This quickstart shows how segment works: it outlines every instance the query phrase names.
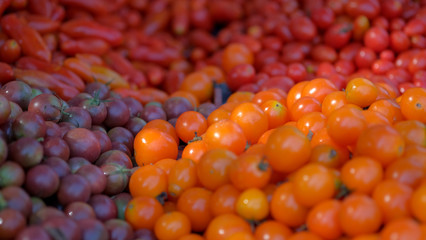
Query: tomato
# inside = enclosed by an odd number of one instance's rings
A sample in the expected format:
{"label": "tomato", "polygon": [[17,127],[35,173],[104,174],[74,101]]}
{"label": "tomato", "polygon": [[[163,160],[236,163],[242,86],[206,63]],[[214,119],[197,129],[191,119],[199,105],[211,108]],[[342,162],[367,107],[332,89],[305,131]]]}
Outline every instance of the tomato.
{"label": "tomato", "polygon": [[129,182],[129,190],[132,196],[132,197],[143,196],[147,196],[157,198],[161,198],[162,196],[167,194],[167,176],[165,172],[157,166],[151,165],[145,165],[136,170],[131,176]]}
{"label": "tomato", "polygon": [[426,90],[422,88],[413,88],[406,90],[403,94],[401,98],[400,107],[401,107],[401,111],[404,117],[409,120],[417,120],[423,123],[426,123]]}
{"label": "tomato", "polygon": [[210,190],[215,190],[224,185],[230,183],[229,174],[230,165],[238,158],[233,152],[225,149],[212,149],[203,154],[200,159],[196,167],[197,171],[197,175],[200,182],[204,187]]}
{"label": "tomato", "polygon": [[154,163],[162,159],[167,158],[171,158],[176,159],[178,152],[178,147],[175,140],[168,134],[158,129],[144,129],[137,134],[134,141],[135,159],[138,165],[142,166],[146,164]]}
{"label": "tomato", "polygon": [[[299,168],[309,161],[309,158],[311,150],[309,139],[299,130],[295,127],[289,126],[281,126],[272,132],[266,143],[265,148],[265,153],[266,159],[269,163],[273,170],[280,172],[291,172]],[[287,156],[284,158],[281,156]]]}
{"label": "tomato", "polygon": [[369,127],[363,131],[360,135],[358,140],[356,144],[356,148],[354,154],[361,156],[368,156],[373,158],[384,166],[388,165],[402,155],[405,147],[405,143],[403,138],[395,129],[390,126],[386,125],[374,125]]}
{"label": "tomato", "polygon": [[378,205],[374,200],[367,195],[361,194],[351,194],[343,200],[341,205],[341,209],[339,213],[339,220],[342,228],[342,232],[349,236],[355,236],[363,234],[368,234],[376,232],[382,224],[382,214]]}
{"label": "tomato", "polygon": [[163,215],[164,211],[160,203],[152,197],[141,196],[132,199],[128,204],[125,211],[125,218],[128,223],[135,229],[147,228],[148,229],[153,230],[156,222],[159,218]]}
{"label": "tomato", "polygon": [[227,72],[228,72],[236,66],[240,64],[253,64],[254,60],[253,54],[245,45],[238,43],[232,43],[227,46],[224,50],[222,57],[222,66],[226,73]]}
{"label": "tomato", "polygon": [[237,90],[237,89],[246,84],[253,83],[255,82],[255,71],[254,67],[250,64],[239,64],[234,67],[228,72],[228,76],[225,80],[229,88],[233,91]]}
{"label": "tomato", "polygon": [[426,133],[425,128],[426,126],[420,122],[416,120],[407,120],[403,121],[400,121],[395,123],[393,126],[401,135],[404,139],[406,145],[414,144],[426,147]]}
{"label": "tomato", "polygon": [[154,231],[156,236],[159,240],[169,240],[176,239],[190,233],[191,231],[191,225],[190,221],[188,217],[182,213],[177,211],[169,212],[164,214],[158,218],[156,222],[154,227]]}
{"label": "tomato", "polygon": [[218,216],[223,214],[232,213],[236,213],[235,208],[235,203],[240,194],[240,191],[234,186],[230,184],[226,184],[216,189],[211,196],[210,201],[210,210],[213,216]]}
{"label": "tomato", "polygon": [[242,218],[234,214],[223,214],[214,218],[209,224],[204,234],[206,240],[225,240],[233,234],[243,232],[251,233],[251,228],[249,224]]}
{"label": "tomato", "polygon": [[204,116],[200,113],[195,111],[187,111],[183,113],[177,118],[175,125],[176,132],[178,136],[183,142],[188,143],[189,141],[194,139],[194,137],[204,134],[207,129],[207,121]]}
{"label": "tomato", "polygon": [[308,214],[308,209],[296,201],[294,194],[294,187],[293,182],[285,182],[278,187],[273,194],[270,204],[270,209],[272,217],[277,221],[287,226],[292,227],[297,227],[305,223],[306,218]]}
{"label": "tomato", "polygon": [[242,129],[238,124],[231,120],[226,119],[212,124],[208,128],[203,138],[207,145],[209,149],[224,148],[233,152],[238,155],[243,152],[246,146],[247,141],[244,133]]}
{"label": "tomato", "polygon": [[334,49],[339,49],[345,46],[349,41],[351,37],[352,33],[353,26],[349,23],[344,22],[342,23],[336,23],[327,29],[324,35],[324,40],[325,44],[326,44]]}
{"label": "tomato", "polygon": [[194,140],[189,142],[184,148],[182,152],[182,158],[187,158],[192,160],[197,163],[199,162],[201,158],[208,150],[208,148],[204,140],[202,139],[196,139]]}
{"label": "tomato", "polygon": [[267,185],[270,179],[272,170],[268,162],[266,161],[264,156],[260,154],[244,154],[239,156],[236,160],[231,163],[228,174],[232,184],[239,190],[244,190],[250,188],[261,188]]}
{"label": "tomato", "polygon": [[306,224],[308,228],[311,232],[316,234],[321,237],[327,239],[336,239],[342,235],[342,231],[339,222],[339,212],[341,208],[341,202],[337,200],[329,199],[331,200],[326,200],[319,203],[312,208],[309,212],[307,217]]}
{"label": "tomato", "polygon": [[146,124],[143,129],[155,128],[160,130],[170,135],[176,142],[176,144],[179,144],[179,138],[177,135],[176,130],[173,126],[172,124],[165,120],[161,119],[155,119],[146,123]]}
{"label": "tomato", "polygon": [[231,113],[230,119],[236,123],[240,126],[249,144],[256,143],[260,137],[265,131],[269,129],[268,124],[268,118],[259,106],[255,104],[250,102],[245,102],[247,103],[242,103],[235,108]]}
{"label": "tomato", "polygon": [[361,107],[366,107],[368,106],[376,100],[378,93],[377,87],[372,82],[367,79],[363,78],[354,78],[348,82],[345,92],[346,93],[346,97],[349,103],[352,103],[357,105]]}
{"label": "tomato", "polygon": [[402,239],[421,239],[422,235],[421,229],[418,223],[412,219],[410,218],[402,218],[404,219],[399,219],[386,224],[381,232],[381,239],[386,240],[390,240],[394,238],[394,236],[397,236]]}
{"label": "tomato", "polygon": [[410,200],[410,208],[411,212],[416,219],[425,224],[426,220],[426,215],[424,211],[421,211],[426,204],[426,197],[425,199],[426,193],[426,184],[424,183],[423,183],[415,189]]}
{"label": "tomato", "polygon": [[316,25],[317,27],[322,29],[326,29],[333,23],[335,19],[335,15],[332,9],[329,7],[324,6],[313,10],[311,17],[313,21]]}
{"label": "tomato", "polygon": [[314,112],[321,112],[321,102],[315,98],[310,96],[303,96],[295,102],[294,103],[289,109],[290,115],[290,119],[294,121],[296,121],[306,114]]}
{"label": "tomato", "polygon": [[194,187],[198,182],[195,162],[190,159],[183,158],[178,160],[177,160],[176,164],[171,168],[168,177],[168,193],[174,198],[178,197],[187,189]]}
{"label": "tomato", "polygon": [[269,203],[267,197],[263,191],[256,188],[247,189],[240,194],[235,204],[236,211],[238,215],[248,220],[260,221],[268,216],[269,212]]}
{"label": "tomato", "polygon": [[203,188],[194,187],[186,190],[182,193],[178,199],[177,204],[177,209],[188,217],[191,223],[191,227],[192,231],[196,232],[200,232],[205,230],[212,220],[212,216],[209,209],[210,203],[209,203],[212,192]]}
{"label": "tomato", "polygon": [[346,14],[347,14],[353,17],[359,16],[360,15],[364,15],[371,19],[375,18],[380,12],[380,5],[378,1],[362,0],[348,0],[344,7]]}
{"label": "tomato", "polygon": [[308,17],[302,16],[298,16],[291,19],[289,24],[292,35],[298,40],[305,41],[309,41],[313,39],[317,33],[317,30],[313,22]]}
{"label": "tomato", "polygon": [[186,76],[182,83],[181,82],[180,90],[189,92],[193,94],[198,100],[200,102],[204,102],[212,98],[213,92],[213,83],[209,76],[204,73],[200,71],[189,74],[189,75]]}
{"label": "tomato", "polygon": [[333,111],[329,116],[327,122],[327,131],[329,135],[334,141],[340,145],[350,145],[356,143],[359,136],[366,127],[366,122],[365,118],[362,113],[362,111],[355,108],[343,107]]}
{"label": "tomato", "polygon": [[293,183],[293,192],[296,200],[302,205],[307,207],[311,207],[315,205],[324,200],[331,199],[334,195],[336,191],[335,186],[335,179],[333,175],[328,168],[322,165],[314,163],[309,163],[296,171],[293,176],[291,180]]}

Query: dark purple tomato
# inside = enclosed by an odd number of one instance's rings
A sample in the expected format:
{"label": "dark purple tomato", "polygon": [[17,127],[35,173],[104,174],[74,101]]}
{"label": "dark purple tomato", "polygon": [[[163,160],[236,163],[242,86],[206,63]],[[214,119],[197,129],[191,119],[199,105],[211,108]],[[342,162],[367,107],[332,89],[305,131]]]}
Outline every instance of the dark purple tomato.
{"label": "dark purple tomato", "polygon": [[72,218],[66,217],[54,217],[46,220],[43,224],[44,229],[51,235],[53,239],[59,239],[76,240],[80,240],[82,236],[82,232],[80,228],[76,222]]}
{"label": "dark purple tomato", "polygon": [[142,130],[142,128],[146,125],[146,121],[139,117],[131,117],[127,123],[126,122],[125,128],[130,131],[133,135],[134,136],[136,136],[138,132]]}
{"label": "dark purple tomato", "polygon": [[61,131],[59,125],[57,123],[50,121],[45,121],[46,130],[45,137],[61,137]]}
{"label": "dark purple tomato", "polygon": [[126,206],[127,208],[128,203],[132,198],[132,197],[129,193],[125,192],[122,192],[112,197],[112,199],[116,205],[117,206],[118,216],[119,219],[125,219],[125,215],[124,217]]}
{"label": "dark purple tomato", "polygon": [[90,129],[92,125],[92,119],[90,113],[85,109],[84,108],[75,106],[77,107],[71,107],[64,110],[62,119],[61,121],[65,122],[69,122],[76,126],[78,128],[83,128]]}
{"label": "dark purple tomato", "polygon": [[139,117],[141,114],[143,110],[143,106],[140,102],[135,99],[131,97],[125,97],[121,100],[126,104],[129,109],[130,115],[130,117]]}
{"label": "dark purple tomato", "polygon": [[32,209],[31,213],[33,214],[40,210],[41,209],[45,207],[46,207],[46,205],[42,199],[41,198],[32,196],[30,199],[31,199],[32,205]]}
{"label": "dark purple tomato", "polygon": [[74,174],[70,174],[62,178],[57,195],[59,202],[64,206],[77,201],[81,201],[85,202],[89,200],[91,194],[90,190],[90,186],[86,179],[79,175]]}
{"label": "dark purple tomato", "polygon": [[101,155],[96,162],[96,165],[99,166],[106,164],[116,164],[125,168],[129,169],[133,167],[132,165],[132,161],[131,160],[127,154],[119,150],[109,150]]}
{"label": "dark purple tomato", "polygon": [[110,240],[130,240],[134,239],[133,236],[133,230],[131,226],[125,221],[121,219],[110,219],[104,223],[109,233]]}
{"label": "dark purple tomato", "polygon": [[61,118],[62,105],[62,101],[59,98],[52,94],[41,94],[35,97],[29,102],[28,111],[34,112],[39,114],[43,117],[45,121],[49,121],[58,122]]}
{"label": "dark purple tomato", "polygon": [[117,150],[121,151],[125,153],[130,157],[132,157],[132,153],[128,148],[127,146],[122,143],[118,142],[113,142],[111,148],[111,150]]}
{"label": "dark purple tomato", "polygon": [[70,149],[70,157],[85,157],[88,161],[93,162],[97,159],[101,151],[101,147],[99,142],[95,135],[90,130],[83,128],[77,128],[69,130],[65,135],[64,139],[67,143]]}
{"label": "dark purple tomato", "polygon": [[101,168],[107,178],[107,185],[103,193],[112,196],[110,195],[115,195],[124,191],[128,185],[129,177],[127,173],[128,169],[124,168],[121,166],[117,164],[112,163],[102,164]]}
{"label": "dark purple tomato", "polygon": [[1,191],[1,197],[6,201],[7,205],[8,208],[16,210],[20,212],[24,217],[28,217],[31,213],[32,209],[32,203],[30,197],[27,192],[22,189],[22,188],[14,186],[8,186],[10,187],[3,188]]}
{"label": "dark purple tomato", "polygon": [[3,188],[9,186],[14,186],[21,187],[25,180],[25,173],[22,167],[18,164],[12,161],[7,161],[0,165],[0,188]]}
{"label": "dark purple tomato", "polygon": [[94,210],[97,219],[104,222],[111,219],[117,218],[117,208],[114,202],[111,198],[106,195],[100,194],[95,194],[97,195],[92,195],[89,201],[88,202],[92,207]]}
{"label": "dark purple tomato", "polygon": [[9,105],[9,100],[4,96],[0,94],[0,125],[8,121],[11,110],[10,103]]}
{"label": "dark purple tomato", "polygon": [[39,114],[32,112],[23,112],[16,118],[12,125],[13,134],[16,139],[18,139],[24,137],[40,138],[45,136],[46,129],[45,122],[42,116]]}
{"label": "dark purple tomato", "polygon": [[47,231],[41,226],[28,226],[22,230],[16,237],[15,240],[28,240],[32,239],[43,240],[50,240],[51,238]]}
{"label": "dark purple tomato", "polygon": [[167,116],[165,111],[161,106],[155,105],[145,105],[140,117],[145,121],[148,122],[157,119],[167,120]]}
{"label": "dark purple tomato", "polygon": [[92,207],[88,203],[84,202],[73,202],[65,207],[64,211],[65,215],[77,221],[84,219],[90,218],[95,219],[96,217],[95,213]]}
{"label": "dark purple tomato", "polygon": [[125,102],[124,103],[121,99],[115,98],[109,98],[106,102],[107,112],[107,116],[104,122],[105,126],[112,127],[123,126],[126,124],[130,117],[130,112]]}
{"label": "dark purple tomato", "polygon": [[108,131],[108,135],[112,143],[117,142],[122,143],[131,151],[133,151],[133,143],[134,139],[133,135],[130,131],[123,127],[114,127]]}
{"label": "dark purple tomato", "polygon": [[92,119],[92,123],[95,124],[101,124],[105,119],[107,115],[107,109],[105,103],[100,100],[96,98],[92,98],[92,99],[85,100],[81,102],[80,102],[79,106],[88,111]]}
{"label": "dark purple tomato", "polygon": [[58,190],[59,186],[59,182],[60,182],[58,174],[49,166],[44,164],[40,164],[28,170],[25,183],[25,188],[31,195],[43,198],[49,197],[53,195]]}
{"label": "dark purple tomato", "polygon": [[42,163],[47,165],[54,171],[55,171],[59,178],[61,178],[71,173],[70,167],[69,167],[68,163],[64,159],[57,157],[48,157],[42,161]]}
{"label": "dark purple tomato", "polygon": [[92,125],[91,130],[93,131],[97,130],[102,132],[107,133],[106,128],[105,130],[105,126],[99,125]]}
{"label": "dark purple tomato", "polygon": [[9,101],[10,109],[11,109],[8,120],[8,122],[9,120],[12,124],[13,122],[23,111],[21,107],[17,104],[15,102]]}
{"label": "dark purple tomato", "polygon": [[108,240],[109,238],[108,232],[107,228],[103,225],[103,223],[96,219],[87,218],[89,219],[84,219],[77,221],[78,224],[82,232],[82,235],[81,240]]}
{"label": "dark purple tomato", "polygon": [[72,173],[73,173],[77,172],[80,167],[86,165],[90,165],[91,163],[86,159],[82,157],[73,157],[69,159],[68,164],[70,168],[71,172]]}
{"label": "dark purple tomato", "polygon": [[175,118],[179,117],[183,112],[194,110],[194,108],[190,102],[185,98],[183,97],[170,97],[164,102],[163,107],[168,119]]}
{"label": "dark purple tomato", "polygon": [[205,102],[200,104],[197,111],[199,112],[207,119],[208,117],[211,113],[212,112],[217,109],[217,106],[214,104],[210,102]]}
{"label": "dark purple tomato", "polygon": [[174,128],[176,125],[176,123],[178,118],[172,118],[167,120]]}
{"label": "dark purple tomato", "polygon": [[25,228],[26,222],[25,217],[18,211],[13,209],[7,208],[0,211],[0,236],[4,239],[6,240],[11,239],[15,239],[16,236]]}
{"label": "dark purple tomato", "polygon": [[88,99],[92,99],[93,98],[90,94],[86,93],[80,93],[78,94],[74,97],[72,99],[68,100],[67,104],[70,106],[79,106],[80,103]]}
{"label": "dark purple tomato", "polygon": [[14,142],[9,145],[9,152],[10,158],[22,166],[22,167],[27,168],[34,166],[40,163],[42,159],[43,155],[43,147],[36,139],[29,137],[23,137]]}
{"label": "dark purple tomato", "polygon": [[27,84],[21,81],[12,81],[7,83],[1,88],[0,93],[5,96],[8,100],[16,103],[23,109],[27,109],[31,97],[32,91],[31,87]]}
{"label": "dark purple tomato", "polygon": [[58,124],[60,128],[60,137],[62,137],[62,139],[69,130],[77,128],[73,123],[67,122],[59,122],[59,124]]}
{"label": "dark purple tomato", "polygon": [[38,225],[43,223],[49,219],[55,218],[58,217],[65,217],[65,214],[60,210],[54,207],[50,206],[46,206],[33,213],[30,218],[29,223],[32,225]]}
{"label": "dark purple tomato", "polygon": [[6,142],[1,136],[0,141],[0,164],[6,161],[6,160],[8,156],[8,147]]}
{"label": "dark purple tomato", "polygon": [[88,93],[89,94],[93,97],[96,97],[100,99],[104,99],[108,96],[109,92],[109,89],[107,85],[99,82],[93,82],[86,85],[85,88],[84,92]]}
{"label": "dark purple tomato", "polygon": [[110,139],[106,133],[100,130],[94,130],[92,129],[93,134],[96,136],[100,144],[101,148],[101,153],[103,153],[107,151],[111,150],[112,144]]}
{"label": "dark purple tomato", "polygon": [[86,165],[82,166],[77,170],[76,174],[82,176],[86,179],[90,186],[91,192],[93,194],[98,194],[103,192],[106,186],[107,180],[107,179],[103,172],[98,166],[90,164],[91,165]]}
{"label": "dark purple tomato", "polygon": [[47,157],[57,157],[61,158],[66,161],[69,159],[70,154],[70,150],[67,143],[62,138],[58,137],[50,137],[52,138],[48,138],[43,142],[44,156]]}

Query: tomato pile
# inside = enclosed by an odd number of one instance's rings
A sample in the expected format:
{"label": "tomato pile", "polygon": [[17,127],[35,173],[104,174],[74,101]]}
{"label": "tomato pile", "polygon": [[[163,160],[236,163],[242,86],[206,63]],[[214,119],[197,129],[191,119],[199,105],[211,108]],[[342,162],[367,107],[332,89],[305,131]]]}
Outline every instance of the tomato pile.
{"label": "tomato pile", "polygon": [[0,7],[0,239],[52,239],[229,240],[334,240],[426,240],[426,1],[400,0],[122,0],[2,0]]}

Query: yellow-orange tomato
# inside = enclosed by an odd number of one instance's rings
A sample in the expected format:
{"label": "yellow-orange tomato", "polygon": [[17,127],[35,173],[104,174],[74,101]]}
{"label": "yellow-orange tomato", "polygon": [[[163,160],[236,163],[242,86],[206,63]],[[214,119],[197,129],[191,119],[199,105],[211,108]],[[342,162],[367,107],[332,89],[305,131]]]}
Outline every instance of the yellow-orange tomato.
{"label": "yellow-orange tomato", "polygon": [[248,142],[253,144],[257,142],[260,137],[268,128],[268,119],[267,117],[260,107],[255,104],[250,102],[246,102],[239,105],[231,112],[230,120],[234,121],[236,123],[240,126],[244,133]]}
{"label": "yellow-orange tomato", "polygon": [[293,171],[299,168],[309,161],[309,157],[311,152],[311,148],[309,140],[302,132],[295,127],[291,126],[281,126],[272,132],[267,141],[265,147],[265,151],[266,159],[270,164],[273,170],[280,172],[288,173]]}
{"label": "yellow-orange tomato", "polygon": [[212,97],[213,93],[213,83],[209,77],[209,76],[204,73],[199,71],[200,72],[195,72],[190,74],[186,76],[182,83],[181,82],[180,90],[185,91],[187,91],[191,93],[197,98],[200,103],[204,102],[208,100]]}
{"label": "yellow-orange tomato", "polygon": [[168,134],[158,129],[151,128],[153,129],[144,129],[137,134],[134,141],[134,145],[135,157],[136,163],[140,166],[153,163],[165,158],[171,158],[176,159],[178,152],[178,147],[175,140]]}
{"label": "yellow-orange tomato", "polygon": [[348,82],[345,92],[346,92],[346,97],[349,103],[352,103],[363,108],[368,106],[373,103],[376,99],[378,95],[378,90],[376,86],[370,80],[363,78],[354,78]]}
{"label": "yellow-orange tomato", "polygon": [[401,111],[404,117],[409,120],[417,120],[423,123],[424,125],[426,122],[426,89],[422,88],[411,88],[409,89],[408,89],[402,94],[400,103]]}
{"label": "yellow-orange tomato", "polygon": [[251,188],[242,192],[239,196],[236,202],[236,212],[242,217],[248,220],[256,220],[258,221],[264,219],[269,213],[269,205],[267,197],[263,191],[256,188]]}
{"label": "yellow-orange tomato", "polygon": [[244,45],[240,43],[233,43],[231,44],[230,44],[224,49],[222,57],[222,66],[226,73],[227,72],[228,72],[233,68],[238,65],[243,64],[252,64],[254,61],[254,57],[252,52]]}
{"label": "yellow-orange tomato", "polygon": [[243,152],[246,146],[247,141],[242,128],[238,124],[231,120],[223,120],[210,125],[207,129],[203,138],[207,145],[208,149],[224,148],[234,152],[237,155]]}

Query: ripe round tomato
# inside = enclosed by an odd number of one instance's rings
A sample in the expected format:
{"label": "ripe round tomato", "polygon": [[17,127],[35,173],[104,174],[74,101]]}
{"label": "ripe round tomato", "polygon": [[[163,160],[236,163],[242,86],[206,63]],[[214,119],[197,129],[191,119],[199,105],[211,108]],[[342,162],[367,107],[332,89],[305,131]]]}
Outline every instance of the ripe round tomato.
{"label": "ripe round tomato", "polygon": [[154,227],[154,231],[156,236],[159,240],[170,240],[179,238],[188,234],[191,232],[191,225],[190,221],[188,217],[182,213],[177,211],[165,213],[158,218],[156,222]]}
{"label": "ripe round tomato", "polygon": [[153,128],[151,129],[144,129],[138,133],[135,137],[134,144],[135,157],[136,163],[140,166],[153,163],[165,158],[171,158],[176,159],[178,152],[178,147],[175,140],[168,134],[158,129]]}
{"label": "ripe round tomato", "polygon": [[222,66],[225,71],[225,72],[229,72],[231,69],[240,64],[253,64],[254,60],[254,57],[252,52],[244,45],[240,43],[234,43],[230,44],[224,49],[222,57]]}
{"label": "ripe round tomato", "polygon": [[213,94],[213,83],[207,74],[204,73],[200,71],[196,72],[194,72],[186,76],[184,80],[182,82],[180,86],[180,90],[182,91],[186,91],[191,93],[197,98],[200,103],[210,100]]}
{"label": "ripe round tomato", "polygon": [[180,158],[182,159],[177,160],[176,164],[171,168],[168,177],[168,192],[173,198],[177,198],[187,189],[194,187],[198,182],[196,170],[196,165],[193,160],[184,158]]}
{"label": "ripe round tomato", "polygon": [[382,165],[374,159],[369,157],[361,157],[355,157],[346,162],[341,169],[341,180],[344,185],[352,192],[357,192],[361,193],[370,194],[374,189],[382,180],[384,175]]}
{"label": "ripe round tomato", "polygon": [[128,204],[125,211],[125,218],[128,223],[135,229],[139,229],[144,228],[148,229],[153,230],[156,222],[163,214],[164,212],[163,208],[159,202],[154,198],[145,196],[141,196],[132,199]]}
{"label": "ripe round tomato", "polygon": [[194,187],[188,189],[182,193],[177,202],[177,209],[188,217],[191,223],[191,227],[192,231],[196,232],[200,232],[205,230],[212,220],[212,216],[209,209],[210,205],[209,203],[210,199],[212,193],[204,188]]}
{"label": "ripe round tomato", "polygon": [[378,93],[377,87],[370,81],[364,78],[354,78],[348,82],[345,92],[346,93],[346,97],[349,103],[352,103],[357,105],[363,108],[368,106],[376,100]]}
{"label": "ripe round tomato", "polygon": [[357,236],[363,234],[370,234],[376,232],[382,224],[382,214],[378,205],[374,200],[367,195],[362,194],[354,193],[345,198],[342,202],[341,209],[339,213],[339,219],[343,233],[344,233],[348,236]]}
{"label": "ripe round tomato", "polygon": [[341,207],[341,202],[337,200],[330,199],[319,203],[312,208],[309,212],[307,217],[306,224],[310,231],[325,239],[336,239],[342,235],[342,232],[339,221],[339,214]]}
{"label": "ripe round tomato", "polygon": [[302,132],[295,127],[291,126],[281,126],[272,132],[267,141],[265,147],[265,153],[266,159],[269,163],[274,171],[283,172],[289,173],[299,168],[309,161],[310,151],[311,153],[311,148],[309,140]]}
{"label": "ripe round tomato", "polygon": [[404,117],[409,120],[417,120],[425,124],[426,122],[426,89],[422,88],[411,88],[406,90],[403,94],[401,98],[400,107],[401,105],[401,111]]}
{"label": "ripe round tomato", "polygon": [[267,185],[267,184],[270,179],[272,170],[270,165],[265,159],[263,155],[259,154],[242,154],[234,161],[230,165],[228,173],[232,184],[239,190],[244,190],[250,188],[261,188]]}
{"label": "ripe round tomato", "polygon": [[238,155],[243,152],[246,146],[247,142],[245,135],[242,129],[238,124],[231,120],[226,119],[218,122],[214,123],[208,127],[203,138],[207,145],[209,149],[224,148],[233,152]]}
{"label": "ripe round tomato", "polygon": [[230,119],[239,125],[243,131],[245,137],[249,144],[253,144],[257,142],[261,135],[269,129],[268,123],[268,119],[266,115],[259,106],[253,103],[249,102],[245,102],[240,104],[236,107],[234,109],[231,113]]}
{"label": "ripe round tomato", "polygon": [[233,234],[240,232],[244,232],[251,233],[251,228],[249,224],[242,218],[234,214],[223,214],[214,218],[209,224],[204,234],[206,240],[225,240]]}
{"label": "ripe round tomato", "polygon": [[178,136],[183,142],[188,143],[189,141],[194,139],[194,137],[203,135],[207,129],[208,125],[207,126],[207,121],[204,116],[200,113],[195,111],[187,111],[183,113],[177,118],[175,125],[176,132]]}
{"label": "ripe round tomato", "polygon": [[305,223],[306,218],[308,213],[308,209],[296,201],[294,194],[294,189],[293,182],[287,182],[280,185],[275,191],[272,196],[270,204],[270,209],[272,217],[277,221],[287,226],[293,227],[297,227]]}
{"label": "ripe round tomato", "polygon": [[260,221],[268,216],[269,212],[269,203],[267,197],[263,191],[256,188],[247,189],[240,194],[235,204],[237,214],[242,217],[248,220]]}
{"label": "ripe round tomato", "polygon": [[132,196],[132,197],[143,196],[147,196],[156,198],[158,196],[167,194],[167,176],[165,172],[157,166],[153,165],[145,165],[136,170],[131,176],[129,182],[129,190]]}
{"label": "ripe round tomato", "polygon": [[232,152],[228,150],[224,149],[213,149],[206,152],[200,159],[196,167],[197,169],[197,175],[200,183],[206,188],[210,190],[215,190],[220,187],[230,182],[229,175],[229,170],[230,166],[238,157]]}
{"label": "ripe round tomato", "polygon": [[308,207],[312,207],[322,201],[332,198],[336,192],[335,181],[335,177],[328,168],[322,165],[314,163],[310,163],[297,170],[292,177],[291,181],[293,182],[293,189],[294,195],[297,201],[302,205]]}

